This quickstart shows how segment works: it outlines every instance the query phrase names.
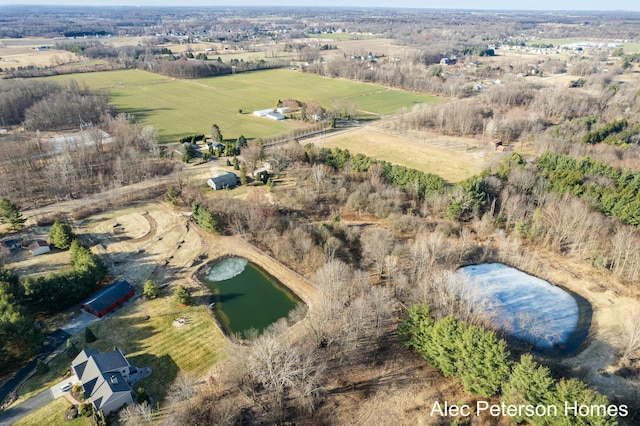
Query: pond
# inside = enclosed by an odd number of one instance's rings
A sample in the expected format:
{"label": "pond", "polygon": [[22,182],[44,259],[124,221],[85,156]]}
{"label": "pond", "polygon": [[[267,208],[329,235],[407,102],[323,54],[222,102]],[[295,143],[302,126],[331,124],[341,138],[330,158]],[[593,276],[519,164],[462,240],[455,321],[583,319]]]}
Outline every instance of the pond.
{"label": "pond", "polygon": [[585,299],[574,293],[569,292],[546,281],[505,265],[496,263],[467,266],[459,269],[458,273],[468,275],[474,290],[469,298],[476,302],[481,302],[482,309],[489,314],[490,320],[502,330],[516,339],[527,343],[535,352],[565,355],[575,351],[586,338],[591,324],[591,306]]}
{"label": "pond", "polygon": [[213,291],[215,303],[212,307],[219,322],[226,334],[237,334],[242,335],[252,328],[261,332],[271,324],[282,318],[286,318],[289,312],[297,306],[300,302],[295,295],[275,279],[257,266],[240,257],[228,257],[213,263],[204,269],[199,275],[199,279]]}

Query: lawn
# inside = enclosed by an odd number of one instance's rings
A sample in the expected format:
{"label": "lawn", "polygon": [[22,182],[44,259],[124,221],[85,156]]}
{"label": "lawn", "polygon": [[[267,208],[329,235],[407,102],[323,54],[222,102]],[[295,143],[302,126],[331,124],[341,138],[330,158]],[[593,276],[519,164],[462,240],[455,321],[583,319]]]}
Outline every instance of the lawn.
{"label": "lawn", "polygon": [[72,426],[87,426],[91,424],[90,419],[86,417],[78,418],[71,421],[65,421],[64,416],[66,409],[69,407],[70,403],[67,399],[62,397],[45,405],[39,409],[28,414],[17,421],[13,426],[58,426],[61,424]]}
{"label": "lawn", "polygon": [[374,158],[388,161],[392,163],[438,175],[449,182],[459,182],[481,171],[482,161],[467,154],[445,149],[425,143],[399,137],[368,129],[360,129],[353,131],[328,137],[317,144],[322,147],[331,148],[337,147],[347,149],[353,153],[360,153]]}
{"label": "lawn", "polygon": [[197,133],[209,134],[212,124],[218,124],[225,138],[236,138],[242,134],[248,138],[258,138],[286,131],[305,124],[295,120],[275,121],[251,115],[253,110],[275,107],[278,100],[294,98],[304,102],[315,101],[330,109],[335,99],[346,99],[357,104],[362,110],[378,114],[392,114],[401,108],[424,102],[436,102],[438,98],[428,95],[386,88],[377,85],[323,77],[285,69],[279,69],[192,80],[177,80],[138,70],[115,71],[51,77],[56,81],[65,82],[72,78],[92,89],[104,90],[119,110],[135,115],[142,123],[152,125],[158,130],[161,142],[171,142],[185,135]]}
{"label": "lawn", "polygon": [[18,399],[14,402],[14,406],[21,403],[47,388],[48,388],[63,380],[63,375],[68,368],[69,370],[71,362],[65,354],[63,354],[49,362],[49,370],[46,374],[42,375],[37,374],[22,385],[18,390]]}
{"label": "lawn", "polygon": [[[171,383],[181,370],[194,377],[199,377],[206,373],[214,363],[220,359],[226,340],[215,323],[210,313],[205,306],[179,307],[167,296],[153,300],[130,304],[115,315],[92,325],[91,329],[98,338],[96,342],[84,345],[84,347],[107,351],[116,348],[123,350],[131,364],[140,367],[151,367],[153,371],[152,376],[135,384],[135,388],[142,387],[158,402],[162,401],[166,395]],[[180,327],[173,327],[172,322],[179,317],[185,318],[188,322]],[[150,316],[146,321],[145,316]]]}

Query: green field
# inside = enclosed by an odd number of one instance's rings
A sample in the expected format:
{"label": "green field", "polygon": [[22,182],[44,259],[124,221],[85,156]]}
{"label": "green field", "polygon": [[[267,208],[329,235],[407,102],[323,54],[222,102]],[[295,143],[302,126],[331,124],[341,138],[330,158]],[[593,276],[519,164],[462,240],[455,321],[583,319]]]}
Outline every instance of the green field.
{"label": "green field", "polygon": [[327,78],[285,69],[280,69],[193,80],[178,80],[139,70],[114,71],[50,77],[52,79],[63,83],[72,78],[92,89],[105,91],[119,111],[131,113],[144,124],[152,125],[158,130],[161,142],[170,142],[188,134],[201,133],[208,134],[214,122],[219,125],[225,138],[236,138],[242,134],[248,138],[257,138],[287,131],[295,127],[304,126],[302,122],[291,120],[275,121],[251,115],[254,110],[275,107],[278,100],[293,98],[304,102],[316,101],[329,109],[335,99],[346,99],[355,103],[363,110],[377,114],[391,114],[403,107],[410,107],[415,103],[435,102],[439,99],[433,96],[386,88],[378,85]]}
{"label": "green field", "polygon": [[65,421],[64,416],[66,409],[72,404],[65,398],[62,397],[28,414],[17,421],[14,425],[17,426],[57,426],[62,424],[70,426],[87,426],[91,424],[90,418],[84,417],[78,418],[71,421]]}

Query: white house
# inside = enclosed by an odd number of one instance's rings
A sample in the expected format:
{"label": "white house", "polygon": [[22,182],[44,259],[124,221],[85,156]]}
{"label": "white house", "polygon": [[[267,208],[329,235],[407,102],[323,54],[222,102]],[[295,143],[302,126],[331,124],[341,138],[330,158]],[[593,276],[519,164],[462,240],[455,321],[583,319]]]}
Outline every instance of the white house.
{"label": "white house", "polygon": [[30,252],[31,250],[32,255],[39,255],[50,252],[50,247],[48,243],[46,241],[42,240],[35,240],[29,247]]}

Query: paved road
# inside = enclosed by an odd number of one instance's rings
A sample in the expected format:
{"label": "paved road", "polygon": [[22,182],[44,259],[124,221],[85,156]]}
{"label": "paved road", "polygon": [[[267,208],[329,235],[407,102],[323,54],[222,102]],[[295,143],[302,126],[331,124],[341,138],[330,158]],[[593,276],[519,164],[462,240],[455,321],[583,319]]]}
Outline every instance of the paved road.
{"label": "paved road", "polygon": [[0,426],[7,426],[11,425],[19,419],[30,412],[39,408],[54,400],[54,396],[50,388],[44,391],[27,400],[21,404],[4,412],[0,413]]}

